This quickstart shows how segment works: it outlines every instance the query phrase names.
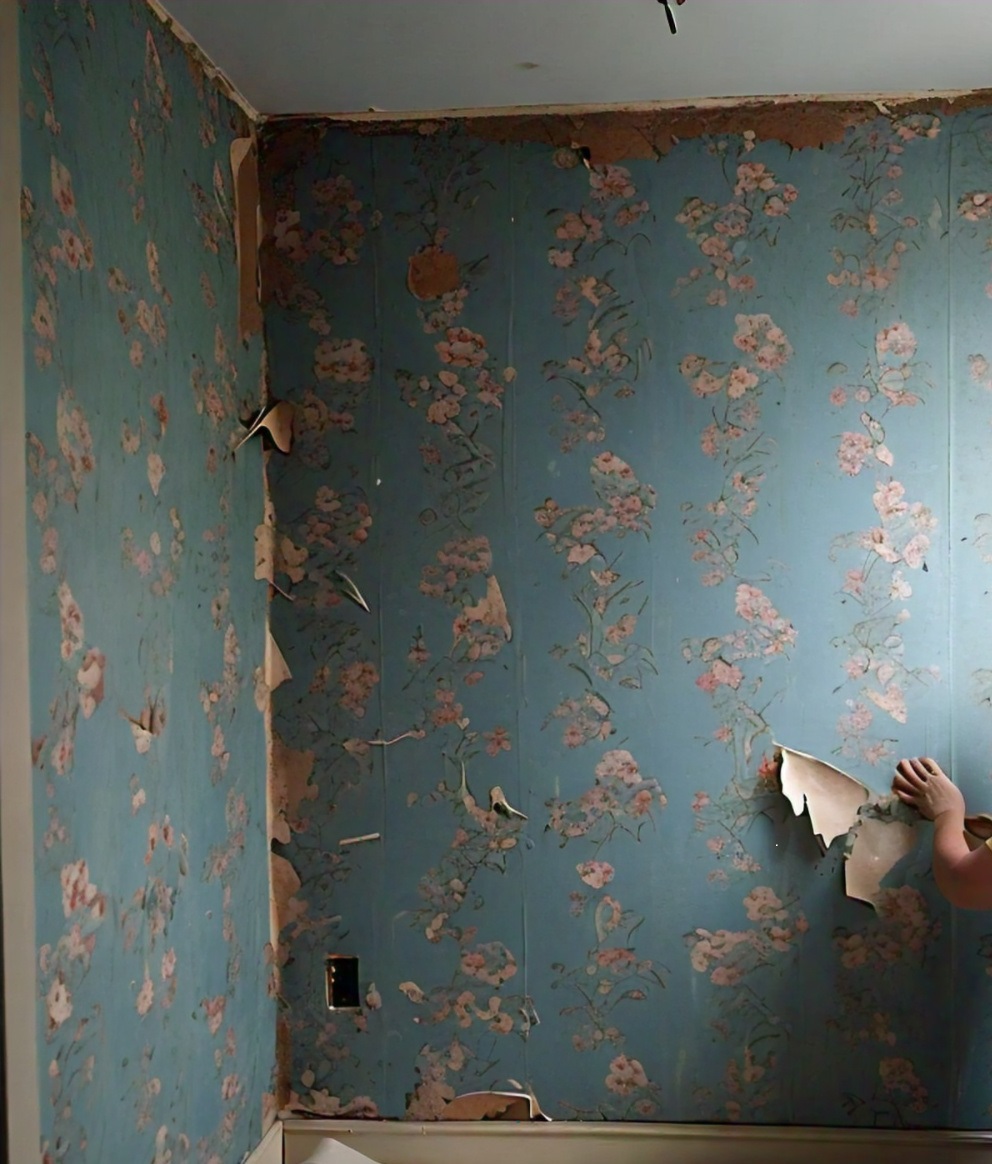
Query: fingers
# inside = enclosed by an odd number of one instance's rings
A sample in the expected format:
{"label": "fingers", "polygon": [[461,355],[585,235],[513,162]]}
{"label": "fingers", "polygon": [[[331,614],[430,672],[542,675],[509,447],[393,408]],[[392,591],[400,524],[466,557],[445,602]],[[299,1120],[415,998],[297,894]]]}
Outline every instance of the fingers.
{"label": "fingers", "polygon": [[946,775],[935,761],[928,757],[916,757],[901,760],[896,769],[897,777],[901,777],[915,787],[925,785],[931,777],[947,779]]}
{"label": "fingers", "polygon": [[907,787],[893,786],[893,791],[895,795],[900,801],[913,807],[919,807],[926,799],[925,793],[918,792]]}
{"label": "fingers", "polygon": [[919,758],[901,760],[897,768],[893,783],[894,788],[898,785],[907,791],[918,792],[923,791],[931,774]]}
{"label": "fingers", "polygon": [[922,811],[935,789],[935,779],[946,778],[938,765],[928,757],[903,758],[897,766],[892,783],[892,790],[899,800]]}
{"label": "fingers", "polygon": [[955,810],[958,803],[963,814],[964,803],[960,793],[936,762],[928,757],[903,758],[898,764],[892,782],[892,791],[900,801],[914,808],[926,819],[933,820],[943,813]]}
{"label": "fingers", "polygon": [[917,792],[917,787],[901,774],[897,774],[893,781],[892,787],[895,792],[914,796]]}

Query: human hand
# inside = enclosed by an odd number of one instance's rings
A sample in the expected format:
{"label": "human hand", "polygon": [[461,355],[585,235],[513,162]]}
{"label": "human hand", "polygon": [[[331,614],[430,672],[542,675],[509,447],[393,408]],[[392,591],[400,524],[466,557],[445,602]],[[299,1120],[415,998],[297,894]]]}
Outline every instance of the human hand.
{"label": "human hand", "polygon": [[946,775],[935,761],[926,757],[900,760],[892,785],[893,791],[901,801],[917,809],[924,818],[934,820],[948,812],[959,812],[963,818],[965,810],[965,802],[962,794]]}

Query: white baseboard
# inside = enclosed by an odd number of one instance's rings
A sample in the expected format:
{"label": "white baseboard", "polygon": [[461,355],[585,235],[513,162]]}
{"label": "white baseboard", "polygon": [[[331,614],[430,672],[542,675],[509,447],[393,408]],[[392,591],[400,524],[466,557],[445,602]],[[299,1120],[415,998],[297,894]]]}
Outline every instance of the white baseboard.
{"label": "white baseboard", "polygon": [[992,1164],[992,1132],[864,1130],[707,1125],[568,1123],[520,1124],[497,1123],[420,1123],[289,1119],[284,1124],[284,1164],[305,1164],[323,1140],[337,1139],[381,1164],[509,1164],[601,1164],[604,1159],[616,1164],[834,1164],[952,1164],[959,1159]]}
{"label": "white baseboard", "polygon": [[283,1164],[284,1143],[283,1124],[277,1119],[257,1147],[244,1159],[243,1164]]}

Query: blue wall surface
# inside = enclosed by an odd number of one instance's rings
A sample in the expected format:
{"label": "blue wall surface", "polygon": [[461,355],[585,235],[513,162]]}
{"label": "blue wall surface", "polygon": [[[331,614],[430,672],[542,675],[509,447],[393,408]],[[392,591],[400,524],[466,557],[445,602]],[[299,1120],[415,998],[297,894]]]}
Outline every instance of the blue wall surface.
{"label": "blue wall surface", "polygon": [[[274,696],[276,825],[283,988],[295,1102],[321,1112],[431,1118],[456,1091],[528,1085],[553,1117],[989,1127],[992,928],[983,916],[953,915],[933,889],[926,836],[889,877],[877,911],[843,896],[841,840],[822,857],[806,822],[791,817],[774,781],[773,741],[828,758],[884,794],[900,755],[930,753],[949,766],[979,811],[992,801],[992,639],[987,632],[992,562],[990,511],[992,118],[987,111],[877,119],[820,150],[792,150],[749,133],[743,109],[740,134],[681,142],[665,159],[585,167],[574,150],[481,142],[444,124],[374,137],[328,127],[270,129],[266,154],[267,343],[275,390],[299,405],[296,449],[271,469],[279,538],[273,628],[294,676]],[[357,1017],[324,1009],[324,954],[358,954],[365,1007]],[[344,574],[365,595],[371,615],[347,598]],[[494,788],[528,819],[492,810]]]}
{"label": "blue wall surface", "polygon": [[258,407],[263,345],[239,340],[229,143],[249,126],[172,34],[138,0],[31,0],[22,7],[23,194],[28,444],[31,692],[36,814],[35,852],[43,1161],[77,1164],[229,1164],[256,1146],[270,1112],[276,1017],[270,986],[264,723],[254,698],[264,644],[266,588],[253,578],[253,531],[263,514],[263,483],[257,446],[231,457],[241,418]]}

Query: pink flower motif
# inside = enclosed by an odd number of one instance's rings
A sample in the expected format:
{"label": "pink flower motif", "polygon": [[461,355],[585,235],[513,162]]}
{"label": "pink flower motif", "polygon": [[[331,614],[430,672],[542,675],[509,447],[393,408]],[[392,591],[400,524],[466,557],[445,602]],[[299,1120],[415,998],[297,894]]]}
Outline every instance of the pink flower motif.
{"label": "pink flower motif", "polygon": [[877,512],[883,521],[900,516],[908,511],[908,505],[903,499],[905,492],[904,486],[899,481],[891,481],[887,483],[880,483],[873,495],[873,502]]}
{"label": "pink flower motif", "polygon": [[567,561],[573,565],[580,565],[586,563],[595,556],[598,552],[593,544],[577,544],[570,548],[567,557]]}
{"label": "pink flower motif", "polygon": [[314,373],[319,380],[332,380],[339,383],[351,383],[364,384],[370,381],[374,367],[374,361],[367,351],[365,344],[357,339],[333,339],[320,342],[315,351]]}
{"label": "pink flower motif", "polygon": [[767,622],[777,618],[777,612],[765,594],[758,588],[746,583],[740,583],[737,588],[735,596],[735,609],[738,616],[750,621]]}
{"label": "pink flower motif", "polygon": [[763,163],[753,162],[745,162],[738,165],[737,172],[737,181],[734,191],[735,195],[762,190],[767,191],[773,188],[776,184],[774,176]]}
{"label": "pink flower motif", "polygon": [[603,888],[613,880],[615,873],[613,866],[607,862],[592,860],[577,864],[576,869],[581,879],[590,887],[598,889]]}
{"label": "pink flower motif", "polygon": [[629,751],[625,749],[614,749],[605,753],[597,765],[595,771],[596,778],[600,781],[612,779],[618,779],[627,786],[635,786],[643,781],[637,762]]}
{"label": "pink flower motif", "polygon": [[105,907],[104,897],[89,880],[87,862],[82,859],[74,863],[64,865],[61,871],[62,900],[63,910],[66,918],[70,917],[77,909],[88,909],[94,918],[102,918]]}
{"label": "pink flower motif", "polygon": [[743,673],[737,666],[726,663],[723,659],[717,658],[712,665],[712,673],[716,684],[729,686],[734,689],[738,688],[743,679]]}
{"label": "pink flower motif", "polygon": [[888,354],[900,358],[912,358],[917,349],[917,340],[911,329],[903,322],[899,322],[879,331],[876,336],[876,353],[880,362]]}
{"label": "pink flower motif", "polygon": [[498,727],[490,732],[484,732],[483,736],[487,741],[486,751],[491,756],[498,756],[501,750],[511,751],[511,744],[508,731],[505,727]]}
{"label": "pink flower motif", "polygon": [[751,355],[758,366],[766,371],[776,371],[790,361],[793,353],[792,348],[783,331],[775,324],[766,312],[754,315],[738,314],[735,318],[737,329],[733,343],[742,351]]}
{"label": "pink flower motif", "polygon": [[208,1028],[212,1036],[216,1035],[220,1029],[223,1021],[226,1004],[226,997],[222,995],[209,999],[203,999],[200,1004],[204,1011],[207,1021]]}
{"label": "pink flower motif", "polygon": [[48,1026],[50,1031],[58,1028],[70,1018],[73,1012],[71,995],[60,973],[53,982],[46,995],[46,1009],[48,1017]]}
{"label": "pink flower motif", "polygon": [[303,261],[306,257],[306,251],[303,246],[303,237],[301,225],[301,215],[298,211],[282,208],[277,210],[273,227],[273,239],[276,249],[285,252],[291,260],[296,262]]}
{"label": "pink flower motif", "polygon": [[609,643],[617,645],[627,640],[633,633],[636,627],[637,617],[632,614],[625,614],[614,624],[606,628],[604,636]]}
{"label": "pink flower motif", "polygon": [[154,984],[152,980],[146,972],[142,986],[137,997],[135,1005],[139,1016],[145,1017],[152,1007],[154,999]]}
{"label": "pink flower motif", "polygon": [[374,688],[379,681],[379,674],[375,666],[370,662],[357,661],[344,666],[339,673],[339,683],[342,693],[338,703],[357,717],[364,717],[366,710],[366,705]]}
{"label": "pink flower motif", "polygon": [[79,704],[85,718],[90,718],[104,697],[104,675],[106,664],[106,658],[102,652],[92,648],[86,652],[77,674],[77,682],[79,686]]}
{"label": "pink flower motif", "polygon": [[615,224],[619,227],[627,227],[639,221],[641,217],[647,213],[649,209],[649,203],[643,200],[636,203],[630,203],[629,205],[620,207],[616,212],[614,219]]}
{"label": "pink flower motif", "polygon": [[907,723],[907,711],[904,692],[897,683],[890,683],[883,692],[868,688],[865,693],[879,708],[891,716],[897,723]]}
{"label": "pink flower motif", "polygon": [[610,164],[605,166],[592,168],[589,175],[590,188],[592,196],[598,202],[606,202],[619,199],[631,199],[636,193],[636,189],[631,180],[630,172],[624,167]]}
{"label": "pink flower motif", "polygon": [[605,1080],[605,1085],[608,1090],[620,1096],[627,1096],[641,1088],[648,1087],[648,1079],[640,1062],[636,1059],[630,1058],[622,1053],[611,1061],[608,1074]]}
{"label": "pink flower motif", "polygon": [[51,159],[51,183],[53,199],[65,217],[71,218],[76,216],[76,204],[73,192],[71,176],[68,170],[54,155]]}
{"label": "pink flower motif", "polygon": [[61,655],[63,659],[67,661],[82,647],[84,631],[82,612],[74,599],[67,583],[63,581],[59,587],[60,618],[62,634]]}
{"label": "pink flower motif", "polygon": [[783,907],[783,903],[771,888],[766,886],[759,886],[754,889],[742,900],[749,920],[760,921],[772,919],[781,920],[787,916],[787,912]]}
{"label": "pink flower motif", "polygon": [[710,371],[704,369],[691,382],[692,391],[698,396],[704,397],[720,392],[726,383],[726,378],[714,376]]}
{"label": "pink flower motif", "polygon": [[864,433],[846,432],[842,435],[837,454],[839,467],[845,473],[851,476],[856,476],[861,470],[872,451],[872,440]]}
{"label": "pink flower motif", "polygon": [[930,540],[925,534],[916,534],[903,549],[902,557],[907,566],[913,569],[917,569],[923,566],[925,562],[925,557],[930,545]]}
{"label": "pink flower motif", "polygon": [[759,382],[757,375],[742,366],[735,365],[731,370],[728,380],[727,392],[730,399],[736,399],[743,396],[745,392],[757,386]]}
{"label": "pink flower motif", "polygon": [[990,371],[990,364],[988,359],[982,354],[973,354],[968,357],[969,363],[970,373],[972,380],[986,388],[992,388],[992,380],[989,375]]}
{"label": "pink flower motif", "polygon": [[48,298],[44,296],[39,296],[36,301],[36,306],[31,318],[36,334],[41,338],[53,343],[55,339],[54,309]]}
{"label": "pink flower motif", "polygon": [[564,249],[549,248],[548,253],[548,262],[553,266],[560,269],[564,269],[570,267],[574,264],[574,255],[572,251]]}
{"label": "pink flower motif", "polygon": [[739,966],[735,965],[727,966],[725,965],[715,966],[710,975],[710,981],[715,985],[729,987],[737,984],[744,977],[744,970]]}
{"label": "pink flower motif", "polygon": [[623,480],[632,481],[636,478],[630,465],[612,452],[606,451],[596,456],[593,460],[593,466],[596,471],[604,474],[616,476]]}
{"label": "pink flower motif", "polygon": [[148,453],[147,464],[147,471],[149,483],[154,496],[158,496],[161,483],[166,471],[162,457],[156,452]]}
{"label": "pink flower motif", "polygon": [[556,229],[556,237],[563,240],[578,240],[586,242],[596,242],[603,236],[603,221],[585,209],[579,213],[569,212]]}
{"label": "pink flower motif", "polygon": [[434,345],[443,363],[456,367],[478,367],[484,364],[488,357],[484,337],[464,327],[455,327],[446,329],[446,339]]}
{"label": "pink flower motif", "polygon": [[978,221],[988,217],[992,212],[992,194],[984,191],[977,191],[964,195],[958,202],[958,212],[960,216],[969,221]]}

